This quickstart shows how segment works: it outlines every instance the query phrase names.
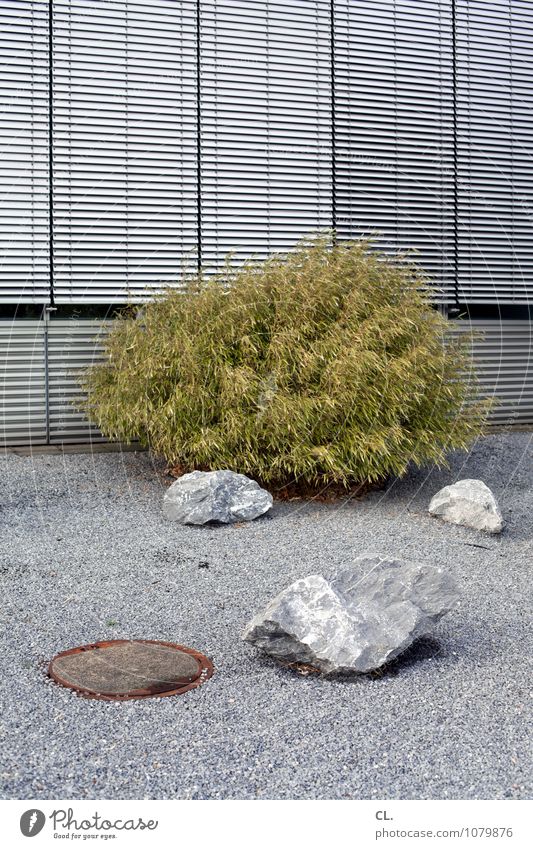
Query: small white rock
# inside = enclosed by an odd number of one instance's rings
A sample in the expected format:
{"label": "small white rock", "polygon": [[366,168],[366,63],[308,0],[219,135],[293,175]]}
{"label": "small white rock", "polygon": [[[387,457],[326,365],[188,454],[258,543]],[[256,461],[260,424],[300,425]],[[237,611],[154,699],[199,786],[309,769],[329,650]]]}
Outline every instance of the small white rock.
{"label": "small white rock", "polygon": [[272,507],[273,501],[271,494],[260,487],[258,483],[244,475],[228,470],[218,470],[209,472],[196,471],[185,474],[169,487],[164,496],[163,507],[164,514],[168,519],[186,524],[202,525],[211,522],[230,523],[252,520],[265,513]]}
{"label": "small white rock", "polygon": [[495,534],[502,531],[504,523],[498,504],[493,494],[483,481],[474,479],[465,479],[441,489],[432,499],[429,506],[429,513],[433,516],[448,522]]}

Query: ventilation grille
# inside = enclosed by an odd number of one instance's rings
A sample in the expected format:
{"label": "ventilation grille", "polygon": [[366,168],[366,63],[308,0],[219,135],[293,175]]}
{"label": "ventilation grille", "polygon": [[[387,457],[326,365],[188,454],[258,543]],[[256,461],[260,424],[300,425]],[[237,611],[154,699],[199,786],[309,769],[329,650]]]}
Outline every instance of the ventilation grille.
{"label": "ventilation grille", "polygon": [[97,429],[89,424],[83,414],[76,407],[76,402],[82,398],[79,382],[82,371],[102,359],[102,339],[109,326],[108,322],[103,323],[95,320],[53,320],[49,322],[48,339],[48,346],[50,438],[50,443],[100,441],[102,437]]}
{"label": "ventilation grille", "polygon": [[461,321],[456,323],[457,331],[461,333],[470,333],[475,330],[472,348],[473,365],[476,369],[482,395],[494,398],[496,403],[491,414],[491,423],[503,426],[522,425],[533,425],[533,323],[525,321],[495,321]]}
{"label": "ventilation grille", "polygon": [[43,321],[0,320],[0,441],[1,445],[44,444],[47,440],[46,375],[45,342],[44,325]]}
{"label": "ventilation grille", "polygon": [[[0,442],[4,445],[17,445],[99,441],[103,438],[76,408],[74,403],[81,397],[78,382],[81,371],[99,360],[102,355],[102,340],[111,323],[94,320],[53,320],[49,322],[47,340],[43,321],[0,321]],[[477,335],[473,342],[473,366],[477,369],[482,395],[494,397],[497,403],[491,415],[491,422],[497,426],[533,425],[533,323],[520,321],[460,321],[455,324],[457,332]],[[46,394],[46,350],[48,350],[48,404]]]}

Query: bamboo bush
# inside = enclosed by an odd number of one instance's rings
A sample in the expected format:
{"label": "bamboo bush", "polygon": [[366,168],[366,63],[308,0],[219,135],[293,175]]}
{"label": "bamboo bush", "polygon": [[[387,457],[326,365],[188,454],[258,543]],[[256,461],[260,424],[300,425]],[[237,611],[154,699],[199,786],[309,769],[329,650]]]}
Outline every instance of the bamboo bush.
{"label": "bamboo bush", "polygon": [[249,475],[266,484],[300,482],[313,486],[373,482],[404,473],[408,464],[443,463],[448,450],[468,447],[481,431],[487,410],[486,401],[476,400],[469,368],[468,342],[450,333],[450,324],[430,303],[430,291],[420,269],[402,259],[386,257],[359,240],[331,245],[331,233],[302,241],[293,252],[232,269],[229,264],[221,274],[208,279],[200,274],[186,279],[183,290],[168,290],[138,310],[131,308],[117,320],[105,343],[105,360],[84,373],[85,410],[106,436],[128,442],[136,439],[184,470],[229,468]]}

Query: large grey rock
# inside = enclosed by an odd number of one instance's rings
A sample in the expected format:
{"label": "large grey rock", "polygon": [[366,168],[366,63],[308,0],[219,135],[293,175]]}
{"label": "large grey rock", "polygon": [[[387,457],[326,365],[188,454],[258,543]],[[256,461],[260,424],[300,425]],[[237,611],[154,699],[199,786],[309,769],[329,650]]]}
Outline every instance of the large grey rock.
{"label": "large grey rock", "polygon": [[270,494],[247,476],[227,470],[209,472],[195,471],[183,475],[170,486],[164,495],[163,510],[167,518],[181,523],[202,525],[209,522],[229,523],[252,520],[268,511],[272,506],[273,500]]}
{"label": "large grey rock", "polygon": [[500,533],[504,525],[503,518],[496,500],[493,494],[483,481],[474,479],[465,479],[441,489],[432,499],[429,506],[430,515],[451,523],[462,525],[491,533]]}
{"label": "large grey rock", "polygon": [[405,561],[368,554],[359,557],[351,568],[343,571],[330,581],[319,575],[313,575],[297,581],[284,590],[258,615],[247,626],[243,638],[271,655],[289,662],[300,662],[312,665],[324,672],[367,672],[378,668],[401,653],[416,639],[429,633],[437,621],[455,605],[458,599],[458,591],[450,575],[441,569],[426,563]]}

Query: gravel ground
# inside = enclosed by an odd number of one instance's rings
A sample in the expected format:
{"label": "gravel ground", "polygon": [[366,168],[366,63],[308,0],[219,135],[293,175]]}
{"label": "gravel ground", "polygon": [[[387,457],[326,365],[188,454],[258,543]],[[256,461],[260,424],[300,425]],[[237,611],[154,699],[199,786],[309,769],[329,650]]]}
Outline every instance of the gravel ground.
{"label": "gravel ground", "polygon": [[[160,502],[167,482],[151,456],[141,453],[4,457],[1,479],[3,531],[0,558],[3,627],[0,795],[4,798],[317,798],[490,799],[530,797],[531,761],[527,729],[531,683],[530,601],[533,524],[533,483],[532,434],[495,434],[479,442],[469,455],[455,455],[449,471],[417,471],[362,500],[330,504],[302,502],[276,503],[270,516],[242,526],[207,528],[181,527],[164,521]],[[299,675],[260,656],[239,638],[246,621],[290,580],[319,571],[329,576],[364,550],[420,558],[445,566],[455,575],[463,591],[460,607],[441,621],[433,638],[420,642],[382,676],[335,680]],[[57,651],[96,640],[123,637],[169,640],[191,645],[212,657],[217,671],[207,684],[183,696],[126,703],[87,701],[47,679],[45,664]],[[441,523],[426,514],[429,498],[438,488],[462,477],[482,477],[498,497],[508,526],[499,539]]]}

